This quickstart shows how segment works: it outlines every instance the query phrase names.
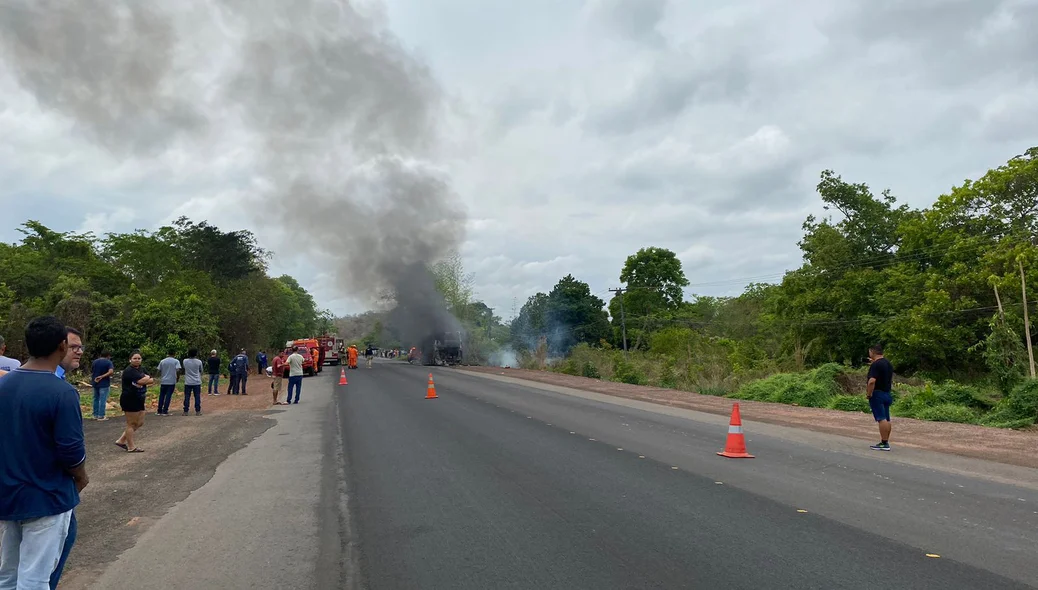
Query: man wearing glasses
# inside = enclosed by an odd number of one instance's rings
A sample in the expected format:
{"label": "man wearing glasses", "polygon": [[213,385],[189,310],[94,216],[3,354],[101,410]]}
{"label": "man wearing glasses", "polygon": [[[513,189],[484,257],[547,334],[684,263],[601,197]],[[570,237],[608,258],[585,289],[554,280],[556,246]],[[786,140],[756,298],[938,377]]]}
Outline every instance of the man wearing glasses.
{"label": "man wearing glasses", "polygon": [[67,372],[75,371],[79,368],[84,349],[81,332],[71,327],[66,328],[67,333],[68,351],[66,355],[55,371],[56,375],[64,380]]}

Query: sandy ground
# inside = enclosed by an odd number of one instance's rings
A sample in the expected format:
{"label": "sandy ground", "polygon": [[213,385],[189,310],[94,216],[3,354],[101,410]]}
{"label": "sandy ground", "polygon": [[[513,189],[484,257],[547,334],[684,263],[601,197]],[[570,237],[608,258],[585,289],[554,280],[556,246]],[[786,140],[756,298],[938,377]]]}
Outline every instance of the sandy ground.
{"label": "sandy ground", "polygon": [[[190,416],[183,416],[183,395],[178,391],[170,406],[171,417],[155,416],[155,402],[151,404],[142,429],[138,431],[138,443],[146,452],[137,454],[127,453],[113,444],[126,424],[120,414],[106,421],[85,420],[84,426],[88,455],[87,469],[92,482],[84,491],[76,511],[79,533],[60,585],[63,590],[88,588],[107,565],[132,546],[149,526],[192,492],[206,483],[225,459],[275,424],[265,416],[285,409],[271,404],[270,377],[250,375],[247,395],[202,395],[202,416],[195,416],[192,402]],[[233,547],[197,547],[200,557],[209,551],[234,552]],[[227,380],[221,380],[221,391],[226,392]],[[336,368],[326,366],[324,375]]]}
{"label": "sandy ground", "polygon": [[[893,418],[892,445],[924,449],[1033,468],[1038,468],[1038,429],[1019,431],[970,425],[925,421],[903,418]],[[730,415],[734,400],[662,388],[632,385],[541,371],[490,367],[459,367],[460,370],[498,374],[526,380],[722,415]],[[873,441],[878,440],[878,432],[871,415],[866,414],[754,401],[739,401],[743,421],[758,421]]]}

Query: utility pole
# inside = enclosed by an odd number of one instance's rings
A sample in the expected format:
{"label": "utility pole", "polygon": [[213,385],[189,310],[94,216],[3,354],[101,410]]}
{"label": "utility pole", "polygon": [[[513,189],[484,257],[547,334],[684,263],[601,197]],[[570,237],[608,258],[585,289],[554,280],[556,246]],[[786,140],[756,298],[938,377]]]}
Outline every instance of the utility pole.
{"label": "utility pole", "polygon": [[1023,314],[1025,333],[1029,362],[1030,376],[1033,380],[1036,376],[1036,368],[1034,355],[1032,345],[1028,309],[1028,305],[1026,293],[1026,280],[1022,260],[1018,258],[1018,265],[1021,277],[1023,308]]}
{"label": "utility pole", "polygon": [[493,314],[494,308],[488,308],[488,313],[487,328],[486,330],[487,334],[487,338],[490,339],[491,337],[491,329],[493,321]]}
{"label": "utility pole", "polygon": [[609,289],[610,292],[617,293],[619,296],[621,315],[622,337],[623,348],[625,361],[627,361],[628,357],[626,331],[625,316],[623,296],[624,288],[618,288],[616,289]]}

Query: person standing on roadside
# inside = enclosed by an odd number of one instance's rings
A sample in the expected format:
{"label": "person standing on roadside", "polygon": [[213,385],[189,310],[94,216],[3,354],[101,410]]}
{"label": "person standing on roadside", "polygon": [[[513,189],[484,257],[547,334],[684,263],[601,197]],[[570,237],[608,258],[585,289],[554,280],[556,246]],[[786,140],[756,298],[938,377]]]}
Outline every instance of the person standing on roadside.
{"label": "person standing on roadside", "polygon": [[101,421],[107,420],[106,413],[107,400],[110,393],[111,377],[114,373],[114,365],[111,360],[111,353],[107,351],[102,351],[99,358],[93,361],[91,368],[91,382],[93,390],[93,419]]}
{"label": "person standing on roadside", "polygon": [[372,344],[368,344],[366,348],[365,354],[366,362],[366,368],[371,369],[375,352],[374,348]]}
{"label": "person standing on roadside", "polygon": [[285,367],[285,351],[281,350],[274,358],[272,362],[272,397],[273,405],[288,405],[280,400],[282,391],[283,376]]}
{"label": "person standing on roadside", "polygon": [[220,362],[220,358],[216,349],[210,351],[210,355],[207,361],[207,367],[209,379],[208,382],[208,395],[219,395]]}
{"label": "person standing on roadside", "polygon": [[202,415],[201,406],[201,391],[203,362],[198,358],[198,351],[195,347],[188,350],[188,356],[183,362],[184,378],[184,395],[183,416],[189,415],[190,399],[193,394],[195,403],[195,416]]}
{"label": "person standing on roadside", "polygon": [[74,541],[77,528],[74,509],[79,503],[79,493],[90,483],[85,467],[86,453],[78,392],[69,384],[53,376],[68,351],[68,337],[65,326],[53,315],[33,319],[26,328],[25,341],[30,357],[25,365],[13,370],[0,381],[0,424],[19,426],[15,428],[0,428],[0,589],[56,588]]}
{"label": "person standing on roadside", "polygon": [[874,417],[878,425],[881,438],[880,443],[869,447],[874,450],[890,451],[889,437],[891,433],[890,408],[893,400],[892,395],[893,366],[883,355],[884,351],[882,346],[878,344],[869,348],[870,366],[867,377],[866,395]]}
{"label": "person standing on roadside", "polygon": [[[293,403],[298,404],[301,391],[301,386],[304,374],[303,369],[304,357],[300,353],[300,347],[296,347],[293,352],[288,358],[289,372],[288,395],[286,405]],[[294,388],[295,390],[295,402],[292,401],[292,394]]]}
{"label": "person standing on roadside", "polygon": [[120,398],[120,407],[124,413],[126,420],[126,429],[114,444],[130,452],[138,453],[144,451],[135,445],[135,433],[143,426],[144,420],[147,386],[154,383],[154,379],[142,370],[142,357],[140,351],[134,351],[130,358],[130,364],[122,371],[122,392]]}
{"label": "person standing on roadside", "polygon": [[21,366],[21,362],[16,359],[5,356],[7,347],[5,339],[0,335],[0,371],[9,372]]}
{"label": "person standing on roadside", "polygon": [[180,361],[176,359],[174,351],[169,351],[164,359],[159,362],[158,368],[160,376],[160,391],[157,415],[162,416],[169,416],[169,407],[175,392],[175,387],[179,379],[179,372],[182,368]]}
{"label": "person standing on roadside", "polygon": [[267,356],[264,351],[259,351],[256,356],[257,368],[257,375],[263,375],[268,365],[268,360]]}
{"label": "person standing on roadside", "polygon": [[234,384],[233,391],[233,395],[248,395],[246,387],[249,370],[248,364],[249,360],[245,349],[242,349],[232,360],[232,383]]}
{"label": "person standing on roadside", "polygon": [[66,381],[66,374],[79,369],[84,349],[82,342],[82,333],[74,328],[66,327],[66,332],[68,347],[66,355],[59,364],[55,371],[55,375]]}

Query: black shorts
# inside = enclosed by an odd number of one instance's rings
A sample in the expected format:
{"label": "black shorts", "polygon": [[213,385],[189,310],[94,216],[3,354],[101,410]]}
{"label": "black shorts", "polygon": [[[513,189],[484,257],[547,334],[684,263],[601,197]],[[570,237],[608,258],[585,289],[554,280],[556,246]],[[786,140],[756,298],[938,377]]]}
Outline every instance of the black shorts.
{"label": "black shorts", "polygon": [[121,410],[124,412],[140,412],[145,411],[145,397],[135,393],[123,393],[120,397],[119,401]]}

